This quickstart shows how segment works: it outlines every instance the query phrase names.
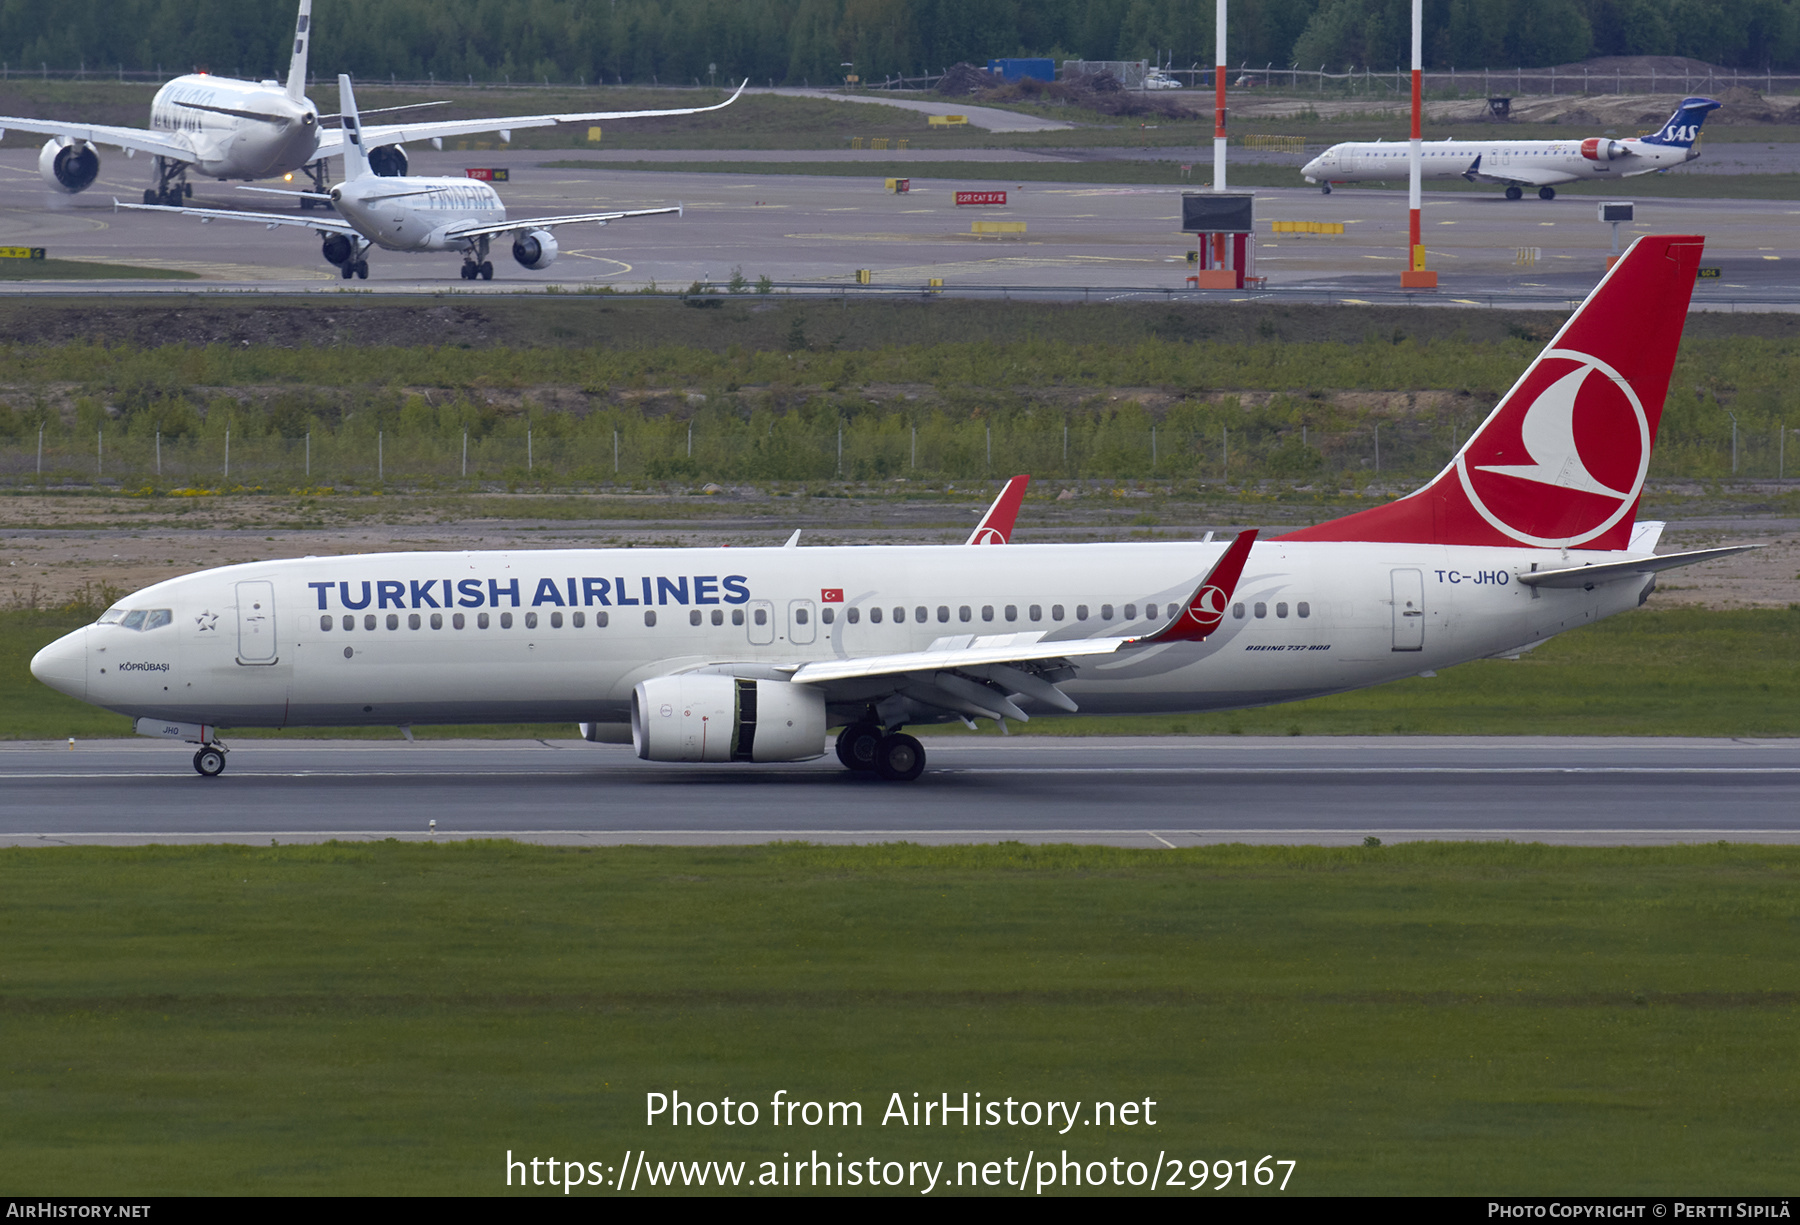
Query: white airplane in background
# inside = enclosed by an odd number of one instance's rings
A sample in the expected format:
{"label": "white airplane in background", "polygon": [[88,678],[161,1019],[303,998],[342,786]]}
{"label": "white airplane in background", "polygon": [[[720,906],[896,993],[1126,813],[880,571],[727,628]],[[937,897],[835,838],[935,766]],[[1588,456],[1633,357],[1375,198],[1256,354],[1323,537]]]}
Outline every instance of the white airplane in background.
{"label": "white airplane in background", "polygon": [[1514,655],[1558,633],[1642,604],[1660,571],[1738,552],[1737,546],[1655,556],[1658,525],[1634,522],[1704,241],[1694,236],[1640,237],[1521,376],[1446,469],[1413,496],[1268,540],[1094,544],[819,547],[630,549],[375,554],[253,562],[208,570],[151,585],[36,654],[32,674],[61,692],[134,718],[139,733],[196,743],[195,770],[217,776],[226,762],[217,726],[358,726],[570,720],[593,742],[632,742],[639,757],[666,762],[786,762],[823,756],[831,726],[843,765],[894,780],[918,777],[925,750],[903,727],[956,720],[1022,721],[1039,714],[1204,711],[1263,705],[1365,687],[1479,658]]}
{"label": "white airplane in background", "polygon": [[[156,158],[156,185],[144,191],[145,204],[173,204],[193,195],[189,169],[212,179],[252,181],[305,173],[319,193],[326,189],[324,160],[342,151],[342,132],[322,127],[322,117],[306,95],[312,0],[300,0],[291,60],[285,84],[272,80],[253,82],[198,73],[172,79],[154,95],[149,129],[0,116],[0,136],[8,129],[52,136],[40,152],[39,171],[47,185],[74,195],[93,185],[101,168],[96,146],[116,146],[130,155],[145,151]],[[373,126],[363,129],[364,146],[375,173],[388,176],[405,175],[408,163],[403,141],[430,141],[439,146],[445,138],[498,132],[509,143],[512,130],[703,113],[730,105],[742,93],[743,85],[728,101],[713,106],[656,110],[555,114]]]}
{"label": "white airplane in background", "polygon": [[524,267],[535,270],[548,268],[560,250],[551,230],[560,225],[583,223],[604,225],[617,219],[682,213],[681,206],[558,216],[508,221],[504,205],[490,184],[465,178],[385,177],[374,173],[359,142],[360,124],[350,78],[339,76],[340,100],[346,141],[343,147],[346,179],[327,193],[291,192],[279,189],[247,188],[243,190],[302,197],[333,204],[343,220],[179,206],[114,203],[116,209],[175,213],[203,220],[256,221],[271,229],[277,226],[299,226],[317,231],[323,239],[322,257],[339,268],[343,279],[368,277],[367,253],[372,246],[411,253],[454,251],[462,253],[462,279],[493,279],[493,265],[487,258],[493,238],[511,234],[513,257]]}
{"label": "white airplane in background", "polygon": [[[1621,140],[1598,137],[1579,140],[1449,140],[1426,142],[1422,145],[1422,179],[1459,179],[1504,185],[1506,198],[1517,201],[1528,187],[1546,201],[1555,198],[1555,186],[1578,181],[1626,178],[1672,168],[1700,156],[1696,143],[1706,115],[1722,104],[1704,97],[1688,97],[1655,135]],[[1302,167],[1303,176],[1329,194],[1334,183],[1404,180],[1410,174],[1409,141],[1337,143]]]}

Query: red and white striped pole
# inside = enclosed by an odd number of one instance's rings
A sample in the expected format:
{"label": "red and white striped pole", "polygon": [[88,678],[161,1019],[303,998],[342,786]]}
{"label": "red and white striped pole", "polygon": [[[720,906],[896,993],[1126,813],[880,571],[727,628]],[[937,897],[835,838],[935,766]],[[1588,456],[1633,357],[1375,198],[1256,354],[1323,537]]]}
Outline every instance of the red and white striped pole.
{"label": "red and white striped pole", "polygon": [[[1227,0],[1216,0],[1215,73],[1215,119],[1213,191],[1222,192],[1227,190],[1226,79],[1227,67],[1226,50]],[[1221,268],[1225,266],[1226,234],[1218,233],[1213,235],[1213,268]]]}
{"label": "red and white striped pole", "polygon": [[1409,236],[1408,269],[1402,276],[1402,288],[1436,288],[1436,274],[1426,270],[1421,228],[1422,134],[1422,0],[1412,0],[1411,27],[1412,56],[1411,89],[1412,100],[1409,160]]}

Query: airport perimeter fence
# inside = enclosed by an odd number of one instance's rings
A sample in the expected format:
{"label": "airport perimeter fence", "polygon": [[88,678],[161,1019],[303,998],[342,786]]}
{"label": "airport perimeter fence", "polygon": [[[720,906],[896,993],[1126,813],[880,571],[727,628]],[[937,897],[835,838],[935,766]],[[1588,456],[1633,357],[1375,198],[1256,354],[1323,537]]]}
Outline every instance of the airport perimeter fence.
{"label": "airport perimeter fence", "polygon": [[[36,437],[0,438],[0,482],[13,489],[85,487],[168,494],[255,490],[274,492],[395,489],[580,489],[652,484],[877,482],[992,479],[1024,471],[1046,480],[1156,480],[1231,485],[1422,481],[1445,467],[1488,407],[1346,423],[1320,407],[1321,426],[1306,423],[1302,401],[1281,397],[1247,409],[1229,397],[1218,402],[1178,406],[1159,421],[1135,404],[1117,412],[1059,419],[1022,413],[991,421],[874,412],[835,422],[795,412],[777,417],[644,418],[609,427],[604,419],[542,418],[538,426],[485,435],[320,429],[301,437],[209,435],[178,437],[124,427],[87,433],[48,429]],[[1671,403],[1650,473],[1661,480],[1787,479],[1787,450],[1800,443],[1800,431],[1782,422],[1727,431],[1703,399],[1690,407]]]}

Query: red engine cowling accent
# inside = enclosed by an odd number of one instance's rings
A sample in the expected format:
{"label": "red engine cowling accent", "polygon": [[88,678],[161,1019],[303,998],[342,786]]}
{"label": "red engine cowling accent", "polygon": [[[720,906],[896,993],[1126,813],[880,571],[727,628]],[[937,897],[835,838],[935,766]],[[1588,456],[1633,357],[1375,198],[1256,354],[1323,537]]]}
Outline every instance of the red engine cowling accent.
{"label": "red engine cowling accent", "polygon": [[1585,159],[1608,163],[1623,152],[1623,147],[1618,141],[1600,138],[1587,138],[1581,142],[1580,149]]}

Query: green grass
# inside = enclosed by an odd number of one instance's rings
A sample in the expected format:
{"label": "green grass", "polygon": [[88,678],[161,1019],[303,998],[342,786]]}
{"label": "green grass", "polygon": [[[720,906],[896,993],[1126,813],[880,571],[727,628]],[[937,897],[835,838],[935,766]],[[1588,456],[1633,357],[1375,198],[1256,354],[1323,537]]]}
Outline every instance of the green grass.
{"label": "green grass", "polygon": [[0,281],[70,281],[126,279],[151,280],[197,280],[199,275],[190,271],[52,258],[37,260],[0,258]]}
{"label": "green grass", "polygon": [[[1061,735],[1376,734],[1493,735],[1800,736],[1800,607],[1778,609],[1716,611],[1691,608],[1636,611],[1561,636],[1517,661],[1478,661],[1445,670],[1433,678],[1415,678],[1357,692],[1267,708],[1205,715],[1035,719],[1023,732]],[[0,612],[0,739],[96,738],[131,734],[127,720],[48,690],[27,673],[31,654],[58,635],[92,618],[89,613]],[[569,737],[574,729],[557,724],[502,727],[417,729],[416,734],[438,737],[468,736]],[[338,731],[240,732],[268,736],[345,735]],[[348,735],[387,739],[394,731],[373,728]],[[939,734],[970,735],[954,727]]]}
{"label": "green grass", "polygon": [[[0,1123],[7,1194],[492,1194],[504,1192],[505,1154],[616,1164],[628,1148],[669,1160],[779,1160],[782,1152],[890,1160],[1112,1159],[1296,1160],[1288,1194],[1782,1194],[1792,1183],[1800,850],[1760,847],[1601,849],[1425,844],[1367,849],[1229,847],[1148,852],[1073,847],[581,849],[394,844],[261,847],[0,850],[0,920],[7,933]],[[1154,1101],[1155,1127],[924,1129],[879,1123],[890,1097],[971,1092],[987,1100]],[[759,1102],[758,1127],[646,1127],[646,1093],[678,1091],[687,1099]],[[791,1098],[861,1102],[862,1127],[769,1127],[767,1104],[779,1089]]]}

